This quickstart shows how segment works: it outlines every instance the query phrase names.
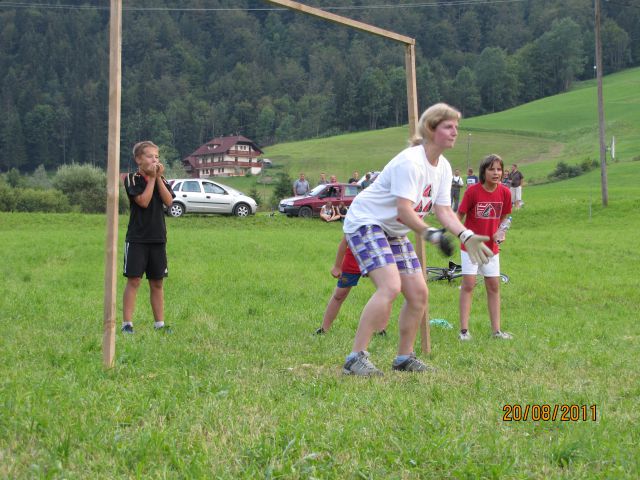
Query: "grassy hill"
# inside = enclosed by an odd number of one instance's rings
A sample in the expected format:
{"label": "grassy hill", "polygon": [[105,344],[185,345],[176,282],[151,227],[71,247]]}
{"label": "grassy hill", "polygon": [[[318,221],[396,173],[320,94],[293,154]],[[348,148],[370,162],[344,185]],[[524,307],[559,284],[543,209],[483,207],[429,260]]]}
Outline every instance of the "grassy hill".
{"label": "grassy hill", "polygon": [[[477,169],[480,159],[490,153],[499,153],[508,164],[517,162],[529,183],[543,182],[559,161],[577,165],[587,159],[599,161],[599,150],[596,81],[592,80],[575,85],[571,92],[546,98],[502,112],[462,120],[457,146],[446,155],[454,167],[464,169],[469,165]],[[407,126],[275,145],[266,149],[265,155],[294,176],[303,171],[314,182],[322,172],[337,175],[340,180],[347,180],[354,169],[361,172],[380,169],[405,146],[410,133]],[[613,134],[616,138],[616,161],[625,162],[640,158],[640,136],[636,131],[640,122],[640,69],[633,69],[605,77],[603,81],[607,144]],[[256,179],[230,179],[229,183],[247,189]]]}

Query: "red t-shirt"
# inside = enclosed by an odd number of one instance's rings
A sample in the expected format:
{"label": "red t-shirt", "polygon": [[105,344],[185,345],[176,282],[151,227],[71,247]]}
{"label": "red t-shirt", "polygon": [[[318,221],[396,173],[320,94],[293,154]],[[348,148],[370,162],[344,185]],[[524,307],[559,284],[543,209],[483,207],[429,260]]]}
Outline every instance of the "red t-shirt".
{"label": "red t-shirt", "polygon": [[[496,255],[499,251],[499,246],[494,241],[492,237],[499,227],[502,217],[511,213],[511,194],[509,189],[502,184],[498,184],[496,189],[492,192],[488,192],[481,184],[477,184],[468,188],[459,207],[458,212],[465,214],[464,226],[469,229],[473,230],[476,234],[489,236],[490,240],[486,244],[492,251]],[[460,247],[466,251],[464,244]]]}
{"label": "red t-shirt", "polygon": [[345,254],[342,262],[341,269],[343,273],[357,274],[361,273],[359,266],[349,247],[347,246]]}

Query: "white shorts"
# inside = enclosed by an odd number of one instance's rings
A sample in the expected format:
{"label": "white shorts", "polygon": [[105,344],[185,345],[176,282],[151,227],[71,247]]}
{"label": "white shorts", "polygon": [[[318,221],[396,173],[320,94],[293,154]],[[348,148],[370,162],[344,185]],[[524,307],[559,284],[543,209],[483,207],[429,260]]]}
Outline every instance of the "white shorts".
{"label": "white shorts", "polygon": [[462,275],[475,275],[480,274],[485,277],[500,277],[500,267],[499,254],[496,254],[488,260],[490,261],[485,265],[477,265],[472,263],[470,257],[466,251],[461,251],[462,269]]}
{"label": "white shorts", "polygon": [[510,187],[511,194],[512,198],[512,203],[520,202],[522,199],[522,187],[520,186],[518,187]]}

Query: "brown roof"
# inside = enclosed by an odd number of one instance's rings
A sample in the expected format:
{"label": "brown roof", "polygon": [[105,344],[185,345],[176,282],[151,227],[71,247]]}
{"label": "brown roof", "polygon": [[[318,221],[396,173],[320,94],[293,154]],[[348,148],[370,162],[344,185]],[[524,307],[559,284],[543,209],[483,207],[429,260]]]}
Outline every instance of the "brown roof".
{"label": "brown roof", "polygon": [[243,136],[231,136],[229,137],[218,137],[210,140],[201,146],[189,156],[187,158],[200,156],[208,154],[225,153],[237,144],[250,144],[259,155],[263,153],[256,143],[249,139]]}

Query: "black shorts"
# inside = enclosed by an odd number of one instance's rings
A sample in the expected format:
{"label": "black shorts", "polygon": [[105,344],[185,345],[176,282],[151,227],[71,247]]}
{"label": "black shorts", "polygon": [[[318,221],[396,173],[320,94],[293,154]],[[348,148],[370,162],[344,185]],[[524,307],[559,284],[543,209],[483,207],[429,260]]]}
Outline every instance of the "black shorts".
{"label": "black shorts", "polygon": [[125,277],[142,277],[146,272],[146,278],[150,280],[157,280],[168,276],[168,269],[165,243],[133,243],[125,242],[124,257],[124,268],[123,273]]}

